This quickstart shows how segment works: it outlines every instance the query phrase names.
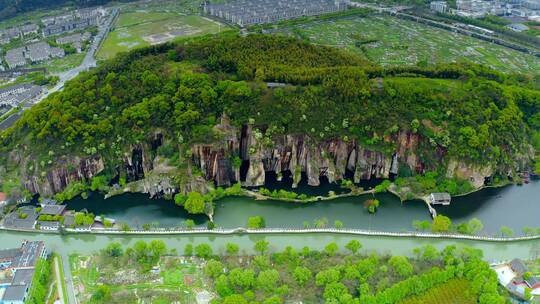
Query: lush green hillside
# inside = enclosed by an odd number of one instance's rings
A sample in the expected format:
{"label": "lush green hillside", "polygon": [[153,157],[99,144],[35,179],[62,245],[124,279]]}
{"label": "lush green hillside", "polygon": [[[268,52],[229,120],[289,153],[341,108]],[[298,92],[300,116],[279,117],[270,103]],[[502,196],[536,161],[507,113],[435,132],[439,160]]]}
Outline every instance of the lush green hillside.
{"label": "lush green hillside", "polygon": [[[131,146],[151,141],[156,132],[164,135],[165,145],[154,153],[173,160],[174,165],[182,167],[192,144],[200,143],[217,143],[225,138],[225,134],[214,127],[225,113],[233,126],[251,125],[260,130],[263,144],[271,148],[275,137],[281,134],[305,134],[315,142],[337,139],[347,142],[354,140],[364,147],[390,155],[398,148],[397,134],[406,133],[420,138],[416,153],[422,161],[422,168],[409,168],[420,173],[427,170],[444,172],[448,159],[458,159],[469,163],[493,167],[493,172],[503,174],[527,167],[532,157],[531,136],[540,129],[540,93],[525,78],[505,75],[479,66],[448,65],[423,68],[411,67],[384,69],[374,65],[355,55],[331,48],[311,45],[297,40],[282,37],[258,35],[243,37],[223,36],[198,38],[177,44],[167,44],[138,50],[118,57],[66,84],[64,91],[53,95],[24,114],[15,127],[1,133],[0,165],[20,178],[27,176],[45,177],[63,156],[99,156],[104,160],[107,174],[111,176],[114,168],[125,163],[125,153]],[[265,81],[278,81],[290,84],[282,88],[267,89]],[[12,160],[22,158],[33,159],[24,167]]]}

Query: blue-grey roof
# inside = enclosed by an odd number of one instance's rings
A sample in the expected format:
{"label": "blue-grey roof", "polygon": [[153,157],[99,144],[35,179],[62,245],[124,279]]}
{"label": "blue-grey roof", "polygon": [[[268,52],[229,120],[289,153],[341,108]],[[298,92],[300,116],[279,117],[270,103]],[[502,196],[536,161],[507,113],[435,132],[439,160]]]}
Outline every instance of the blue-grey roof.
{"label": "blue-grey roof", "polygon": [[24,301],[26,295],[27,289],[27,285],[12,285],[7,287],[3,296],[2,300],[6,302],[11,301]]}
{"label": "blue-grey roof", "polygon": [[16,271],[11,283],[13,285],[30,285],[35,271],[36,270],[32,268],[30,269],[19,269]]}

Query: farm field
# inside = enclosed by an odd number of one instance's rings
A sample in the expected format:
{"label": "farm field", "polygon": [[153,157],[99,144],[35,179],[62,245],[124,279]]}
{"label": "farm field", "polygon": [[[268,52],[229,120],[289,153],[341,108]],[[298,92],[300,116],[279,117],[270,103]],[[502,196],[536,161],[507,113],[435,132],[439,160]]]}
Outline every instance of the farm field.
{"label": "farm field", "polygon": [[415,296],[401,302],[400,304],[418,304],[427,303],[450,304],[475,304],[477,299],[468,292],[469,288],[469,282],[464,279],[453,279],[439,286],[433,288],[421,296]]}
{"label": "farm field", "polygon": [[97,59],[108,59],[114,57],[117,53],[137,48],[168,41],[180,37],[200,35],[211,33],[216,33],[225,29],[227,27],[216,22],[196,15],[188,16],[170,12],[133,11],[121,14],[113,30],[107,37],[97,54]]}
{"label": "farm field", "polygon": [[367,17],[356,17],[334,20],[309,23],[284,29],[286,34],[298,36],[313,43],[349,49],[354,52],[361,53],[371,60],[384,66],[399,65],[415,65],[422,62],[429,63],[450,62],[466,60],[486,65],[498,70],[508,72],[535,72],[540,70],[540,58],[477,39],[421,24],[388,16],[371,16]]}

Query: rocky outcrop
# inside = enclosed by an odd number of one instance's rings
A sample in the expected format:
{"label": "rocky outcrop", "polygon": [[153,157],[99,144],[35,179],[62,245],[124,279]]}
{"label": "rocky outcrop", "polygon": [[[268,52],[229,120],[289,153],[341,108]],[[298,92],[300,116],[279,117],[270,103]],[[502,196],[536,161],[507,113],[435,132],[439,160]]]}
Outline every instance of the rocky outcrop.
{"label": "rocky outcrop", "polygon": [[489,166],[485,166],[473,165],[462,162],[453,159],[449,161],[447,168],[446,177],[456,177],[464,180],[468,180],[475,188],[479,188],[483,186],[485,181],[485,178],[491,176],[493,173],[493,169]]}
{"label": "rocky outcrop", "polygon": [[24,185],[27,190],[34,194],[38,193],[44,196],[51,196],[64,190],[69,184],[90,179],[104,170],[105,166],[103,160],[98,156],[93,157],[81,158],[76,158],[71,161],[61,163],[50,170],[42,177],[36,174],[24,178]]}

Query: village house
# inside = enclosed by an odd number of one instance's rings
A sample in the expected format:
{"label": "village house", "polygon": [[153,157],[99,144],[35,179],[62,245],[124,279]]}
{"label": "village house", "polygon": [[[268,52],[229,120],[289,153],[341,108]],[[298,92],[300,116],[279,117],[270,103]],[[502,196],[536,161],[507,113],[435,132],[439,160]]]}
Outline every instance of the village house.
{"label": "village house", "polygon": [[5,56],[5,60],[9,68],[12,69],[17,68],[17,67],[26,65],[26,59],[24,55],[25,49],[24,47],[22,47],[13,49],[7,51]]}
{"label": "village house", "polygon": [[451,199],[451,197],[449,193],[431,193],[429,196],[429,200],[430,204],[435,205],[450,205]]}
{"label": "village house", "polygon": [[37,34],[39,29],[38,25],[34,24],[26,24],[22,26],[21,26],[20,30],[23,36],[24,34],[24,36],[34,33],[32,34]]}
{"label": "village house", "polygon": [[521,259],[515,259],[508,263],[497,265],[493,267],[497,274],[499,283],[503,286],[513,295],[521,299],[525,299],[526,290],[529,289],[531,295],[540,298],[540,280],[530,272],[528,268]]}
{"label": "village house", "polygon": [[29,230],[34,229],[38,216],[35,207],[29,206],[19,208],[16,212],[12,212],[5,217],[4,222],[4,227],[14,229],[18,229]]}

